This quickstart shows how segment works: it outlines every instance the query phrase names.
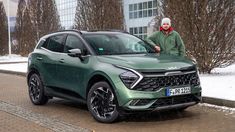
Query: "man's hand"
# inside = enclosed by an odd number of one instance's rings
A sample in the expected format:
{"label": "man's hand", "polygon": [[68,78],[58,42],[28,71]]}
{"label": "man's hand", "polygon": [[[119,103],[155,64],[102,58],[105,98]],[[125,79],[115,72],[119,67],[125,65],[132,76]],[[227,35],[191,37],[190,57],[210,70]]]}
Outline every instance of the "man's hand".
{"label": "man's hand", "polygon": [[156,46],[154,47],[156,52],[159,53],[160,53],[160,49],[161,50],[159,46]]}

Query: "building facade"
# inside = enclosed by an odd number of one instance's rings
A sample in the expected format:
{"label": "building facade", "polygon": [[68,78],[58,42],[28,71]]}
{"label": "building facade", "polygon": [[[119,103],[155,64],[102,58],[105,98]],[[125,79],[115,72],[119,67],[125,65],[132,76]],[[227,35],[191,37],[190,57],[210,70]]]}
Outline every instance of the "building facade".
{"label": "building facade", "polygon": [[62,27],[64,27],[64,29],[71,29],[73,27],[75,15],[77,3],[77,0],[56,0],[56,1],[58,12],[59,13]]}
{"label": "building facade", "polygon": [[153,20],[158,14],[158,8],[157,10],[158,5],[157,0],[123,0],[124,11],[124,15],[125,19],[126,29],[129,33],[137,36],[144,39],[145,38],[146,38],[148,34],[152,33],[153,29],[152,30],[152,25],[154,25]]}

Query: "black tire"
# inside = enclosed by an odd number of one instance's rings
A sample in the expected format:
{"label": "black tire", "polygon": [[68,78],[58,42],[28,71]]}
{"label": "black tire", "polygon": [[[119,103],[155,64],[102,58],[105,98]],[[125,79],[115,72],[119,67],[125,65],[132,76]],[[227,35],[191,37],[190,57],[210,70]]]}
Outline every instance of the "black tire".
{"label": "black tire", "polygon": [[44,86],[41,79],[39,75],[35,73],[34,73],[30,76],[28,84],[28,90],[30,99],[33,104],[38,105],[43,105],[47,103],[48,101],[48,97],[44,95]]}
{"label": "black tire", "polygon": [[101,81],[102,82],[95,83],[91,88],[88,93],[87,99],[87,103],[88,109],[94,118],[95,119],[100,122],[105,123],[111,123],[118,119],[119,115],[119,111],[118,113],[117,108],[118,107],[116,98],[115,94],[110,86],[107,82]]}

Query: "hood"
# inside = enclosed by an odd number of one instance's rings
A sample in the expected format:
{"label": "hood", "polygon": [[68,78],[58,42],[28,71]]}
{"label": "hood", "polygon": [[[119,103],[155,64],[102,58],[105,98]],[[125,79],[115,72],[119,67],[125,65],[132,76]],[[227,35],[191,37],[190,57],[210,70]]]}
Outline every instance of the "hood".
{"label": "hood", "polygon": [[136,54],[132,55],[113,55],[101,56],[97,56],[97,57],[100,62],[107,63],[115,65],[129,68],[137,70],[176,70],[178,69],[190,67],[194,65],[194,63],[190,60],[184,57],[181,57],[169,55],[148,54],[147,54]]}

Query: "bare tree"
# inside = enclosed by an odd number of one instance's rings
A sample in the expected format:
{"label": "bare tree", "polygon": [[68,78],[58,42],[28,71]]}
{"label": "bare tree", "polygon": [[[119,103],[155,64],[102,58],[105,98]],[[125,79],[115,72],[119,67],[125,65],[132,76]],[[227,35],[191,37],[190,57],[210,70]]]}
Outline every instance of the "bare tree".
{"label": "bare tree", "polygon": [[6,13],[4,7],[3,2],[0,1],[0,55],[3,55],[7,53],[8,49],[8,33],[7,18]]}
{"label": "bare tree", "polygon": [[26,6],[26,4],[25,0],[19,0],[18,3],[17,13],[16,20],[15,31],[15,35],[17,42],[16,49],[15,53],[18,54],[20,53],[21,47],[23,42],[22,39],[23,35],[22,34],[23,30],[23,26],[22,26],[24,22],[23,19],[23,12]]}
{"label": "bare tree", "polygon": [[25,56],[27,55],[31,52],[32,52],[34,45],[35,47],[34,41],[34,37],[33,33],[34,33],[32,29],[33,29],[32,22],[30,18],[30,13],[25,0],[19,0],[18,5],[18,7],[16,19],[16,29],[15,34],[17,42],[17,52],[15,53],[20,54]]}
{"label": "bare tree", "polygon": [[41,37],[46,34],[60,30],[61,30],[61,26],[59,16],[56,5],[55,0],[30,0],[29,2],[30,16],[32,20],[35,31],[36,39],[35,41],[37,42],[40,38]]}
{"label": "bare tree", "polygon": [[24,44],[25,48],[23,53],[24,55],[28,55],[31,51],[32,52],[36,45],[36,43],[34,43],[34,42],[36,38],[35,34],[34,36],[35,26],[34,28],[32,20],[30,16],[30,11],[28,7],[28,5],[25,9],[24,14],[24,19],[25,23],[23,27],[24,27],[24,31],[23,35],[25,40],[24,39]]}
{"label": "bare tree", "polygon": [[179,0],[165,0],[164,11],[165,16],[170,17],[172,20],[175,28],[181,35],[185,43],[187,51],[187,54],[192,56],[196,58],[199,66],[199,70],[204,73],[210,73],[212,69],[216,67],[228,65],[234,62],[235,58],[235,51],[234,53],[235,45],[235,24],[234,20],[235,16],[235,4],[233,0]]}
{"label": "bare tree", "polygon": [[76,13],[75,18],[75,23],[74,27],[77,29],[82,30],[96,30],[115,29],[123,29],[124,27],[124,22],[123,9],[122,0],[78,0],[77,3]]}
{"label": "bare tree", "polygon": [[28,53],[32,52],[37,42],[40,38],[42,36],[51,32],[57,31],[61,29],[59,17],[57,10],[56,5],[54,0],[31,0],[26,2],[26,0],[19,0],[17,13],[16,24],[16,38],[18,43],[17,48],[18,46],[18,52],[22,55],[28,55]]}
{"label": "bare tree", "polygon": [[165,12],[165,7],[166,3],[165,5],[166,0],[158,0],[156,1],[157,3],[157,12],[158,12],[154,19],[155,23],[154,28],[156,30],[158,30],[160,26],[162,18],[166,17],[164,16]]}

